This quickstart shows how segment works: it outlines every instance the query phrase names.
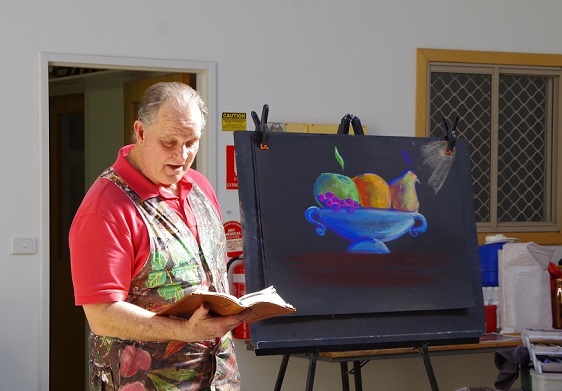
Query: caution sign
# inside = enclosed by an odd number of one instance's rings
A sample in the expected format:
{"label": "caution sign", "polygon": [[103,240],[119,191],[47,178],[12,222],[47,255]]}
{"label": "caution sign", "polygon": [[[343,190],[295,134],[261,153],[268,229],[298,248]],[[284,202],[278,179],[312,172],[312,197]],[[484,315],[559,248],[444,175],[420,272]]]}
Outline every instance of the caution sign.
{"label": "caution sign", "polygon": [[222,115],[222,130],[227,131],[246,130],[246,113],[223,112]]}
{"label": "caution sign", "polygon": [[228,258],[233,258],[242,255],[243,251],[242,232],[242,228],[240,223],[236,221],[228,221],[223,224],[227,242],[226,245],[227,254]]}
{"label": "caution sign", "polygon": [[226,190],[234,190],[238,189],[238,180],[236,163],[235,154],[235,145],[227,145],[226,148]]}

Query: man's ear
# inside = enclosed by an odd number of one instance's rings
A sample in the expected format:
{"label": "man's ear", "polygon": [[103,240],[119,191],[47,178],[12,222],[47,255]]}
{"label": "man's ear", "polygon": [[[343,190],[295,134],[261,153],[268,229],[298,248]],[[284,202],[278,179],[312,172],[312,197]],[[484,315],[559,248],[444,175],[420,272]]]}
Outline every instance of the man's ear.
{"label": "man's ear", "polygon": [[143,142],[144,140],[144,128],[142,122],[141,123],[138,119],[134,122],[134,126],[133,126],[137,142]]}

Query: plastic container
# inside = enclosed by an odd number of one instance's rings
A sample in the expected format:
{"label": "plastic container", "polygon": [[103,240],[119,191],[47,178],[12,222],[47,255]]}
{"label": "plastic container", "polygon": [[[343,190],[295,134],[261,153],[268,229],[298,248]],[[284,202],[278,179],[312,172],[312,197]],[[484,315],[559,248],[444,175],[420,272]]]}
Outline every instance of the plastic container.
{"label": "plastic container", "polygon": [[486,333],[495,333],[498,331],[497,324],[497,306],[495,305],[484,305]]}
{"label": "plastic container", "polygon": [[498,286],[498,251],[502,249],[505,242],[501,242],[497,243],[480,245],[479,248],[480,266],[482,281],[482,286]]}
{"label": "plastic container", "polygon": [[562,373],[538,373],[532,369],[530,372],[532,380],[532,391],[562,391]]}

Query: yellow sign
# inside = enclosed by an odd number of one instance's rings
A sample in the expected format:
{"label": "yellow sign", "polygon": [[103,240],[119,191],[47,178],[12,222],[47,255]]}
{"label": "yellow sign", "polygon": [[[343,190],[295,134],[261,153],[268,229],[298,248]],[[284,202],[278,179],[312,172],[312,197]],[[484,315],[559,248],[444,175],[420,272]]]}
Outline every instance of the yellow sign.
{"label": "yellow sign", "polygon": [[227,131],[246,130],[246,113],[223,112],[222,115],[222,130]]}

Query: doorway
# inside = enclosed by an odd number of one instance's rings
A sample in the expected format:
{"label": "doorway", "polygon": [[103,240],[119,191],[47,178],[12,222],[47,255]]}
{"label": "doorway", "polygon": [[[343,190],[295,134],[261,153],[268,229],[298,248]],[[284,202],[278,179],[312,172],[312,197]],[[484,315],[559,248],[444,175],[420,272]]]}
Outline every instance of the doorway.
{"label": "doorway", "polygon": [[49,390],[80,390],[85,383],[85,346],[84,342],[85,324],[84,314],[80,308],[73,305],[73,293],[70,272],[70,260],[67,236],[72,218],[84,194],[84,134],[84,94],[74,94],[49,98],[50,150],[50,254],[50,339],[49,361],[50,365]]}
{"label": "doorway", "polygon": [[[68,230],[75,212],[92,180],[86,172],[93,164],[94,155],[98,155],[99,147],[92,153],[88,153],[88,146],[95,134],[88,119],[91,115],[88,111],[95,97],[91,97],[92,85],[101,84],[121,91],[121,119],[125,117],[125,84],[135,85],[136,80],[159,77],[172,71],[161,67],[138,70],[138,65],[131,64],[131,69],[109,69],[104,61],[84,63],[77,68],[75,64],[44,60],[42,65],[51,72],[56,71],[59,76],[55,82],[53,77],[47,83],[47,94],[43,98],[43,111],[48,108],[48,124],[44,123],[42,137],[50,139],[44,154],[48,159],[43,165],[47,164],[48,189],[41,189],[49,194],[48,205],[41,205],[50,217],[42,224],[47,224],[48,245],[40,249],[49,255],[48,269],[43,267],[42,277],[48,290],[41,306],[42,318],[49,323],[40,329],[47,331],[41,337],[48,340],[47,348],[41,350],[42,361],[47,367],[42,372],[41,382],[44,389],[57,390],[61,389],[88,390],[87,373],[87,323],[81,308],[75,306],[72,286],[68,245]],[[182,81],[192,79],[191,86],[200,81],[199,91],[210,107],[214,107],[209,88],[209,79],[214,77],[214,66],[193,68],[188,63],[182,70],[190,76],[182,76]],[[202,149],[198,155],[199,169],[203,174],[209,158],[209,149]],[[116,136],[123,145],[123,119],[118,125],[121,130]],[[105,67],[97,65],[104,63]]]}

